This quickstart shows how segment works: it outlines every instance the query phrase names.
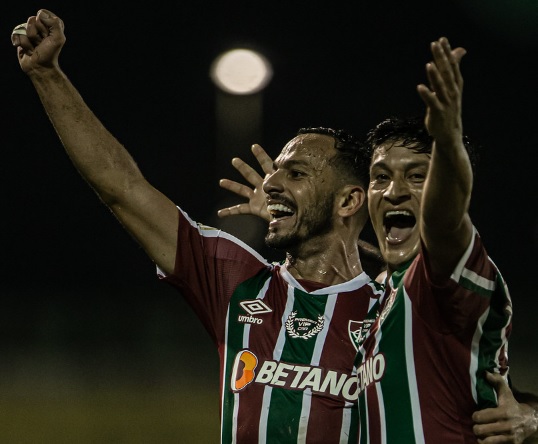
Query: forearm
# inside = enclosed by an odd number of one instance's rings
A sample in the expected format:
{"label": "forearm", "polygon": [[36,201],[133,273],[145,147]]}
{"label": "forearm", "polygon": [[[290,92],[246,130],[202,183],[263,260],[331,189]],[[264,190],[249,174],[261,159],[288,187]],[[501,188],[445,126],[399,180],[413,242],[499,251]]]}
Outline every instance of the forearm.
{"label": "forearm", "polygon": [[81,96],[65,74],[58,68],[51,68],[32,73],[30,78],[37,92],[46,112],[54,127],[67,153],[80,173],[105,202],[109,203],[128,188],[129,184],[143,178],[140,171],[131,156],[112,134],[107,130],[86,104]]}
{"label": "forearm", "polygon": [[[449,233],[458,230],[468,210],[472,193],[473,177],[470,161],[461,140],[457,140],[446,145],[434,141],[434,147],[432,151],[432,158],[426,182],[423,203],[423,218],[428,225],[445,233]],[[450,211],[439,211],[439,208],[450,208]]]}
{"label": "forearm", "polygon": [[[470,244],[473,233],[473,225],[468,212],[472,186],[472,176],[469,159],[466,153],[458,153],[434,150],[424,189],[421,210],[420,229],[425,248],[429,254],[430,266],[433,279],[441,282],[450,276],[461,257]],[[459,151],[456,146],[453,151]]]}

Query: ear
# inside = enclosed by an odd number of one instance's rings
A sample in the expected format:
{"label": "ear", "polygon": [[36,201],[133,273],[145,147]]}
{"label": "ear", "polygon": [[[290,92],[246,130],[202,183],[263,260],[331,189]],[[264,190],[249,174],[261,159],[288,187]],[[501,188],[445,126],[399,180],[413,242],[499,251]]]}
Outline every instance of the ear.
{"label": "ear", "polygon": [[338,197],[337,205],[338,203],[338,215],[342,217],[349,217],[355,214],[366,205],[366,201],[367,195],[365,190],[361,187],[357,185],[345,185],[342,189]]}

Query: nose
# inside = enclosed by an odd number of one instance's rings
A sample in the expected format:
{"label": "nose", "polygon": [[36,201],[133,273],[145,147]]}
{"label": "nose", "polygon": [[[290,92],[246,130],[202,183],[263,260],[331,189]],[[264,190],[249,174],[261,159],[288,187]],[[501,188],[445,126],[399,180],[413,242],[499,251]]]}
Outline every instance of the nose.
{"label": "nose", "polygon": [[408,184],[403,180],[393,178],[388,186],[385,190],[383,197],[393,203],[397,203],[402,202],[410,198],[410,192]]}
{"label": "nose", "polygon": [[263,182],[262,188],[265,193],[268,194],[272,192],[278,192],[282,191],[283,187],[282,182],[282,172],[278,169],[266,176]]}

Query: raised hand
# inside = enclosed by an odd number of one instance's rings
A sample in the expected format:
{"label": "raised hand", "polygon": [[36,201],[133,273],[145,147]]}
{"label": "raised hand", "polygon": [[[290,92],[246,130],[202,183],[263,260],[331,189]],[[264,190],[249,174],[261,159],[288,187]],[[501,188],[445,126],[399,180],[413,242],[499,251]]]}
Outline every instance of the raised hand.
{"label": "raised hand", "polygon": [[64,33],[64,24],[62,20],[50,11],[41,8],[36,15],[29,17],[26,23],[17,26],[13,31],[11,38],[13,46],[17,47],[17,53],[20,65],[23,71],[28,74],[41,68],[58,67],[58,59],[60,51],[64,44],[66,39]]}
{"label": "raised hand", "polygon": [[[425,182],[421,204],[420,231],[425,247],[429,253],[429,260],[433,275],[440,279],[449,276],[469,244],[473,231],[472,223],[468,213],[473,181],[471,163],[463,141],[462,107],[463,79],[460,70],[460,60],[466,52],[463,48],[452,49],[445,36],[431,43],[432,61],[425,66],[429,85],[419,84],[416,89],[426,106],[425,125],[433,140],[430,164]],[[446,208],[452,209],[447,213]]]}
{"label": "raised hand", "polygon": [[[248,214],[257,216],[269,222],[270,217],[266,207],[266,196],[262,188],[263,184],[263,178],[256,170],[239,158],[234,158],[231,163],[249,183],[253,187],[227,179],[221,179],[219,185],[223,188],[247,199],[248,202],[225,208],[218,211],[218,217],[225,217],[233,215],[243,215]],[[266,176],[273,172],[273,161],[271,158],[260,145],[254,144],[251,149]]]}
{"label": "raised hand", "polygon": [[426,65],[426,70],[429,83],[429,87],[423,84],[418,85],[417,90],[422,99],[427,106],[425,124],[431,136],[440,141],[448,137],[453,138],[461,138],[462,134],[461,108],[462,104],[463,79],[459,65],[462,57],[466,54],[466,50],[462,48],[451,49],[448,39],[442,36],[438,41],[432,42],[431,47],[433,61]]}

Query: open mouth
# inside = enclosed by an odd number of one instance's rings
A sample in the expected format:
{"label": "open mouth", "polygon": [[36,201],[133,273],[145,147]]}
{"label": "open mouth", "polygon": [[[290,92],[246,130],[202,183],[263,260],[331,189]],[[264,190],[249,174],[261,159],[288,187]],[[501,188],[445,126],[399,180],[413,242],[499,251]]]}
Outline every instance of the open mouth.
{"label": "open mouth", "polygon": [[389,242],[398,243],[407,240],[411,235],[412,231],[416,224],[416,218],[410,211],[404,210],[400,210],[396,211],[388,211],[385,215],[383,221],[386,237]]}
{"label": "open mouth", "polygon": [[272,219],[272,220],[276,220],[280,219],[284,217],[292,216],[294,213],[292,209],[285,205],[281,204],[269,204],[271,205],[267,205],[267,209]]}

